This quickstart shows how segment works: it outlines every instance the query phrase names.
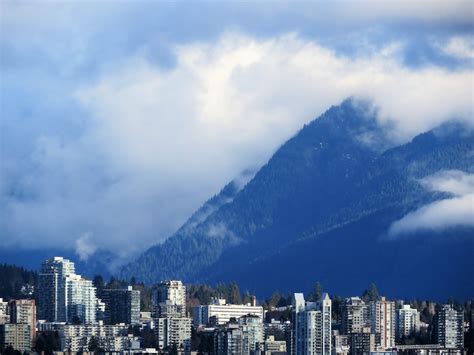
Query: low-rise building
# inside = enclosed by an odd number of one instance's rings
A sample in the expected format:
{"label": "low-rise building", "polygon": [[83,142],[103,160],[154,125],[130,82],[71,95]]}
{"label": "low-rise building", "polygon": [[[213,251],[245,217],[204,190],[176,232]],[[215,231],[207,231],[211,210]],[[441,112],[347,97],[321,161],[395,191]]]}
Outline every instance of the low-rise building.
{"label": "low-rise building", "polygon": [[286,341],[282,340],[275,340],[275,336],[268,336],[265,340],[263,344],[263,349],[261,349],[264,353],[266,355],[287,354],[286,353],[287,350]]}
{"label": "low-rise building", "polygon": [[212,304],[198,306],[193,309],[193,322],[196,327],[212,323],[215,325],[223,325],[229,322],[233,318],[236,320],[245,315],[254,315],[260,317],[263,322],[264,314],[263,307],[249,304],[243,305],[227,304],[225,299],[213,299]]}

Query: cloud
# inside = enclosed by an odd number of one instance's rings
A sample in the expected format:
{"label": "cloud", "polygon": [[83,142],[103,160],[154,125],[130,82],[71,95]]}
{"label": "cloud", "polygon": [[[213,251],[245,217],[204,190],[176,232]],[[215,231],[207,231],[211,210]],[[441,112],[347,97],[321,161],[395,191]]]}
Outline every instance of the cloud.
{"label": "cloud", "polygon": [[87,261],[91,255],[92,256],[97,250],[97,246],[91,241],[91,237],[90,233],[83,233],[75,242],[75,251],[76,253],[79,257],[81,261]]}
{"label": "cloud", "polygon": [[401,219],[393,223],[389,230],[389,235],[393,237],[403,234],[407,234],[422,230],[441,230],[452,227],[459,226],[474,226],[474,174],[470,174],[460,171],[444,171],[421,180],[422,185],[432,191],[449,192],[453,197],[434,202],[420,208],[408,214]]}
{"label": "cloud", "polygon": [[[312,119],[349,96],[372,99],[378,107],[381,122],[394,122],[394,138],[404,141],[453,117],[468,121],[472,118],[472,65],[464,62],[451,68],[428,58],[422,67],[409,67],[404,59],[407,46],[405,28],[426,27],[418,37],[430,44],[432,34],[436,39],[431,49],[454,58],[465,58],[464,50],[453,50],[451,42],[463,37],[472,20],[468,13],[470,2],[457,1],[439,7],[425,1],[411,7],[399,2],[377,6],[367,6],[345,2],[316,11],[284,2],[278,3],[269,13],[267,4],[251,7],[237,3],[209,8],[214,20],[204,22],[193,5],[149,2],[149,6],[102,3],[68,3],[42,4],[6,1],[1,3],[3,11],[2,32],[12,34],[1,38],[2,96],[0,205],[2,209],[0,227],[3,246],[24,248],[59,247],[76,250],[77,236],[89,230],[96,248],[110,250],[124,260],[169,236],[208,198],[247,169],[254,171],[265,162],[279,146]],[[380,18],[401,31],[382,29]],[[341,22],[353,30],[342,29]]]}

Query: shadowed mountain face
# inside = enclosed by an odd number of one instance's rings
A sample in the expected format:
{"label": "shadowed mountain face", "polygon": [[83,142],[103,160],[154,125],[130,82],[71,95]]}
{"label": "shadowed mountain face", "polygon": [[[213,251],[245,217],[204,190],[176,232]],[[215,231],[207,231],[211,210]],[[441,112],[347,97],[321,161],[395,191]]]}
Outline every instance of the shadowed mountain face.
{"label": "shadowed mountain face", "polygon": [[345,295],[359,293],[371,282],[375,282],[383,292],[391,296],[444,298],[449,296],[468,297],[474,294],[470,265],[474,252],[474,229],[467,227],[458,227],[436,231],[423,231],[394,237],[387,235],[390,225],[412,211],[436,200],[448,197],[447,193],[430,191],[420,183],[420,179],[445,170],[459,170],[469,174],[474,172],[474,133],[453,123],[420,135],[407,144],[398,145],[389,139],[385,129],[379,126],[368,106],[348,100],[338,107],[334,107],[305,127],[294,137],[284,144],[244,188],[240,189],[232,182],[194,214],[184,226],[162,244],[150,248],[134,262],[125,266],[120,276],[126,278],[134,277],[150,284],[168,278],[176,278],[191,282],[236,281],[248,290],[266,294],[272,291],[309,290],[318,279],[329,292]]}

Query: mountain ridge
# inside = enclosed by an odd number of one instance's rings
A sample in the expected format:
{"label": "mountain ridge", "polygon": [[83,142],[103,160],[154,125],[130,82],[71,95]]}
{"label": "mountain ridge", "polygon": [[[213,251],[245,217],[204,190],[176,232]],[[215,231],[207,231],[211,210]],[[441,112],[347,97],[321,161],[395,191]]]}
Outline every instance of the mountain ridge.
{"label": "mountain ridge", "polygon": [[[474,158],[467,153],[473,149],[473,134],[451,124],[422,134],[405,144],[399,144],[389,139],[389,130],[378,123],[377,114],[367,103],[358,103],[353,100],[346,100],[341,105],[333,107],[304,127],[293,137],[283,144],[271,158],[242,189],[232,191],[226,203],[214,204],[216,208],[184,233],[182,227],[162,244],[149,249],[135,262],[124,267],[120,276],[127,278],[134,276],[148,283],[153,283],[165,278],[180,278],[186,281],[214,282],[231,278],[253,287],[268,288],[238,275],[243,265],[254,265],[258,268],[258,260],[269,260],[273,254],[284,253],[298,243],[307,244],[317,235],[328,235],[347,226],[356,226],[359,221],[377,214],[388,213],[386,225],[418,207],[443,197],[443,193],[434,193],[426,190],[419,184],[418,179],[445,169],[459,169],[473,173]],[[222,202],[226,186],[214,199]],[[382,226],[376,226],[377,233],[381,234]],[[286,245],[278,250],[275,246]]]}

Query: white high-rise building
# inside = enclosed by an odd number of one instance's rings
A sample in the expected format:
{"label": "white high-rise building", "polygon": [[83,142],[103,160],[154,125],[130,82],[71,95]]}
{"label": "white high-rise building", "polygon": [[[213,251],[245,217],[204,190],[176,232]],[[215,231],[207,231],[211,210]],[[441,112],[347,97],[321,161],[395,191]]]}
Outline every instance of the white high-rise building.
{"label": "white high-rise building", "polygon": [[331,320],[331,300],[328,294],[324,293],[321,300],[316,302],[305,302],[303,294],[295,293],[293,303],[293,316],[291,342],[291,354],[296,355],[311,355],[315,354],[322,355],[327,355],[331,354],[332,341]]}
{"label": "white high-rise building", "polygon": [[370,303],[370,320],[372,333],[380,334],[378,346],[381,350],[389,349],[395,346],[395,302],[387,301],[384,296],[381,299]]}
{"label": "white high-rise building", "polygon": [[172,306],[184,317],[186,314],[186,288],[181,281],[175,280],[167,280],[160,283],[154,286],[152,290],[152,305],[155,312],[159,313],[158,307],[166,305]]}
{"label": "white high-rise building", "polygon": [[171,280],[164,281],[155,286],[152,291],[152,299],[155,328],[155,334],[159,349],[163,349],[175,346],[186,351],[190,350],[191,340],[191,318],[186,317],[186,289],[181,281]]}
{"label": "white high-rise building", "polygon": [[96,321],[96,307],[97,303],[96,290],[91,281],[83,278],[75,273],[74,263],[61,257],[55,257],[45,261],[42,265],[39,276],[38,295],[38,318],[44,320],[51,322],[66,322],[70,323],[78,321],[82,323],[91,323]]}
{"label": "white high-rise building", "polygon": [[403,305],[403,307],[398,310],[397,315],[397,321],[396,325],[397,333],[397,339],[400,339],[404,337],[408,336],[414,332],[419,331],[420,325],[420,314],[418,310],[414,309],[409,305]]}

